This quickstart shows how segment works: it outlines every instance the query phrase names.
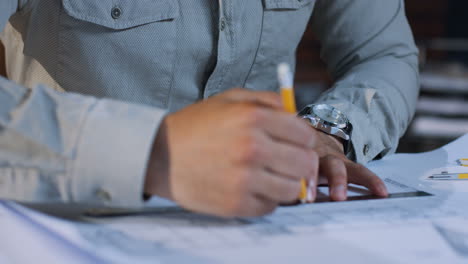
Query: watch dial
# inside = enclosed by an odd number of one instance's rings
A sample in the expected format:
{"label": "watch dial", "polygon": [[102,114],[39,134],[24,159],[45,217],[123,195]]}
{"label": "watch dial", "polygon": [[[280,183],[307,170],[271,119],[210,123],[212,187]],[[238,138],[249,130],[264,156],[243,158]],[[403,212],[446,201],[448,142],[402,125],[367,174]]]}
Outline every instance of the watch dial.
{"label": "watch dial", "polygon": [[336,125],[343,125],[347,123],[347,119],[340,111],[333,107],[328,105],[316,105],[313,110],[314,113],[323,120]]}

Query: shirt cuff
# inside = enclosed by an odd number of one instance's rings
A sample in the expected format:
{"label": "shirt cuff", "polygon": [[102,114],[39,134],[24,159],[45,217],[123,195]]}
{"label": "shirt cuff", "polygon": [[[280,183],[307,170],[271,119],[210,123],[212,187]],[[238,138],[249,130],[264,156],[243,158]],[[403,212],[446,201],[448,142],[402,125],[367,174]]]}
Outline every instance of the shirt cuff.
{"label": "shirt cuff", "polygon": [[[353,127],[351,138],[351,148],[347,158],[358,163],[365,164],[384,153],[388,153],[392,150],[388,147],[390,140],[388,131],[382,131],[382,125],[374,120],[369,113],[377,109],[370,109],[376,90],[369,87],[367,88],[356,89],[348,88],[344,92],[339,89],[333,89],[334,91],[327,93],[319,99],[317,103],[322,103],[331,105],[346,114],[346,115]],[[381,115],[382,119],[386,115]]]}
{"label": "shirt cuff", "polygon": [[96,102],[91,108],[82,126],[78,142],[74,161],[71,167],[70,179],[71,197],[72,201],[81,204],[89,204],[96,206],[122,208],[134,208],[144,206],[142,197],[147,165],[156,133],[162,120],[167,113],[163,110],[111,100],[104,99]]}
{"label": "shirt cuff", "polygon": [[348,103],[326,102],[319,102],[321,103],[325,103],[333,106],[346,114],[353,127],[351,138],[351,142],[350,151],[348,155],[349,159],[359,163],[364,164],[376,158],[385,148],[384,144],[381,141],[380,136],[381,134],[378,128],[372,124],[366,113],[354,105]]}
{"label": "shirt cuff", "polygon": [[348,158],[358,163],[365,164],[373,160],[386,150],[386,148],[381,139],[382,134],[378,126],[372,123],[367,114],[357,107],[351,104],[332,104],[338,109],[346,113],[349,120],[353,127],[351,138],[351,149]]}

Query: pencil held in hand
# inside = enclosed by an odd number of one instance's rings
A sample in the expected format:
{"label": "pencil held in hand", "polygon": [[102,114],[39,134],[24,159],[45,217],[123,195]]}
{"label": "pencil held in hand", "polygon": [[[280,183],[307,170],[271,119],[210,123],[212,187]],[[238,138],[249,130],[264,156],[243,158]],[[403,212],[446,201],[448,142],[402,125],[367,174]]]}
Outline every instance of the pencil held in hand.
{"label": "pencil held in hand", "polygon": [[[294,95],[293,82],[292,73],[291,73],[289,65],[285,63],[281,63],[283,64],[278,65],[278,78],[280,85],[280,91],[284,108],[286,112],[294,114],[297,112]],[[310,196],[306,181],[305,179],[301,179],[301,188],[298,199],[303,203],[307,202]]]}
{"label": "pencil held in hand", "polygon": [[278,77],[280,85],[280,91],[283,103],[285,110],[289,113],[296,113],[297,111],[295,102],[293,84],[292,75],[290,69],[288,65],[284,63],[283,63],[278,66]]}

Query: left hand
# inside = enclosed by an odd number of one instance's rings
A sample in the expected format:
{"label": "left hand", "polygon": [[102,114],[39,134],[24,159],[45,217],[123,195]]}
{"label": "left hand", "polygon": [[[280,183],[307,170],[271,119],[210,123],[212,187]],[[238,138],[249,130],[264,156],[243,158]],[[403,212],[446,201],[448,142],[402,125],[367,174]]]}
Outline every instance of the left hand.
{"label": "left hand", "polygon": [[312,198],[315,199],[317,190],[317,185],[322,184],[328,184],[330,189],[330,196],[333,201],[342,201],[347,199],[347,187],[348,183],[351,183],[367,187],[370,191],[376,195],[384,197],[389,196],[385,185],[380,178],[364,166],[350,160],[344,155],[343,144],[335,137],[324,133],[320,131],[316,131],[319,139],[315,149],[320,158],[319,167],[319,178],[317,183],[311,182],[309,187],[312,192]]}

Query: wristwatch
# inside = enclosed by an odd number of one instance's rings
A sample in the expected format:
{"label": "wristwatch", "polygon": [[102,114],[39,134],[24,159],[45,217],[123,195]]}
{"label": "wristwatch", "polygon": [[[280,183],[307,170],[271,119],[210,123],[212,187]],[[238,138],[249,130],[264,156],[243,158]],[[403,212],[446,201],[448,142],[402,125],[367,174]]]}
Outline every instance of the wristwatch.
{"label": "wristwatch", "polygon": [[349,155],[351,143],[352,126],[347,117],[344,113],[334,107],[330,105],[324,104],[309,104],[298,113],[298,116],[307,121],[310,125],[319,130],[327,134],[334,136],[338,138],[343,142],[344,152],[345,155]]}

